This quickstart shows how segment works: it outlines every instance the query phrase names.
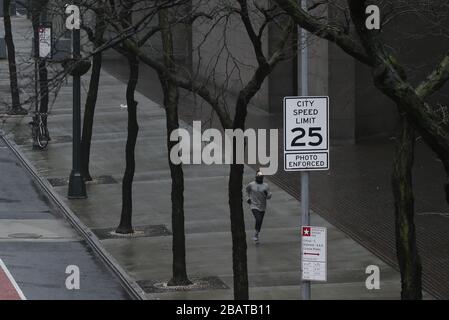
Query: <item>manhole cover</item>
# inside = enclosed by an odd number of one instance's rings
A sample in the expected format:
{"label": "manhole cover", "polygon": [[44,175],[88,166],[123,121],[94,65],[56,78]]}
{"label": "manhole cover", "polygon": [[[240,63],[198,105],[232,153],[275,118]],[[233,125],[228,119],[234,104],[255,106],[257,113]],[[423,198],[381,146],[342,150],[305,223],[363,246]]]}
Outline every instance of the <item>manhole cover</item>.
{"label": "manhole cover", "polygon": [[24,239],[37,239],[42,238],[42,235],[40,235],[32,233],[16,233],[8,235],[9,238]]}

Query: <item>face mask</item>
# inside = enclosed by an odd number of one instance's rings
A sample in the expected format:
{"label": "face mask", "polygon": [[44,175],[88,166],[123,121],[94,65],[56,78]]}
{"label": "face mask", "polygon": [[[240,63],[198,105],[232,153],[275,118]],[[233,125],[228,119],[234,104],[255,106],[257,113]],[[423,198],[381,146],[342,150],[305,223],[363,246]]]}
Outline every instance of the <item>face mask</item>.
{"label": "face mask", "polygon": [[263,182],[263,176],[256,176],[256,179],[255,179],[258,184],[262,184]]}

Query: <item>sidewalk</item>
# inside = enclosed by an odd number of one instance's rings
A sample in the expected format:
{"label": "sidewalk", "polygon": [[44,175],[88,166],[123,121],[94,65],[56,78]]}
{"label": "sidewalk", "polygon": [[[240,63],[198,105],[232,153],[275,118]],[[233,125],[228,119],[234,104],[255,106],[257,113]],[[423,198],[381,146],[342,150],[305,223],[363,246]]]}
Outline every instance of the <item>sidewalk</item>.
{"label": "sidewalk", "polygon": [[[171,236],[170,179],[165,138],[165,112],[159,105],[140,94],[136,94],[140,129],[136,152],[136,172],[134,188],[134,214],[133,219],[136,229],[145,231],[144,236],[127,238],[114,237],[108,233],[118,225],[121,206],[121,179],[125,166],[124,154],[126,139],[127,111],[119,108],[124,101],[126,85],[103,70],[96,113],[92,146],[91,171],[96,181],[88,185],[88,200],[66,201],[80,219],[99,237],[103,245],[114,257],[147,292],[160,299],[232,299],[232,258],[227,186],[228,166],[184,166],[186,183],[185,198],[186,234],[188,273],[192,280],[202,279],[207,285],[205,289],[188,291],[167,291],[156,285],[171,278]],[[254,246],[251,239],[254,218],[246,207],[246,220],[248,251],[248,265],[251,299],[298,299],[300,290],[299,257],[299,237],[300,205],[297,200],[271,182],[273,196],[264,223],[260,246]],[[398,299],[400,295],[400,279],[398,273],[377,257],[316,214],[312,214],[312,225],[328,227],[328,283],[313,284],[312,295],[313,299]],[[71,166],[71,89],[70,82],[62,89],[49,118],[50,133],[53,139],[45,152],[32,151],[29,130],[27,126],[28,119],[10,118],[2,128],[45,178],[53,184],[55,192],[65,197],[67,193],[67,181]],[[381,271],[381,289],[368,291],[365,287],[365,268],[370,265],[378,265]],[[17,35],[30,26],[26,20],[14,19],[13,24]],[[244,184],[253,179],[255,172],[246,166]],[[83,87],[87,88],[89,77],[85,75]],[[1,61],[1,68],[5,69],[5,62]],[[25,47],[27,43],[20,43],[20,47]]]}

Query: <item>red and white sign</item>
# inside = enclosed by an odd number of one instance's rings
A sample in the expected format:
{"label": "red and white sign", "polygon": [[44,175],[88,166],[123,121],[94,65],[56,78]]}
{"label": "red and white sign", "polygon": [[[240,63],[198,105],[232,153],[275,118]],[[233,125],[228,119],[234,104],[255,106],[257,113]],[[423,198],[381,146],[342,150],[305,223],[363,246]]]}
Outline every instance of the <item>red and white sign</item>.
{"label": "red and white sign", "polygon": [[0,260],[0,300],[26,300],[25,296],[19,287],[11,274],[1,259]]}
{"label": "red and white sign", "polygon": [[52,42],[52,28],[49,26],[41,26],[38,28],[39,40],[39,57],[42,58],[46,59],[47,58],[51,58]]}
{"label": "red and white sign", "polygon": [[322,227],[303,226],[301,230],[302,239],[301,244],[302,277],[303,280],[312,281],[327,281],[327,229]]}

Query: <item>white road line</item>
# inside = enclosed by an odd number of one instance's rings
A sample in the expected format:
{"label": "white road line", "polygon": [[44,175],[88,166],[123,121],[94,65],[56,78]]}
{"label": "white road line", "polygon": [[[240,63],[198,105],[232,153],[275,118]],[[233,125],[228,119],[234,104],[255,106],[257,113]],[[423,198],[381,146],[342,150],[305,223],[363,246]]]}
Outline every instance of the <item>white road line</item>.
{"label": "white road line", "polygon": [[6,266],[2,260],[1,258],[0,261],[0,266],[5,273],[11,283],[14,287],[16,291],[22,300],[27,300],[25,296],[20,288]]}

